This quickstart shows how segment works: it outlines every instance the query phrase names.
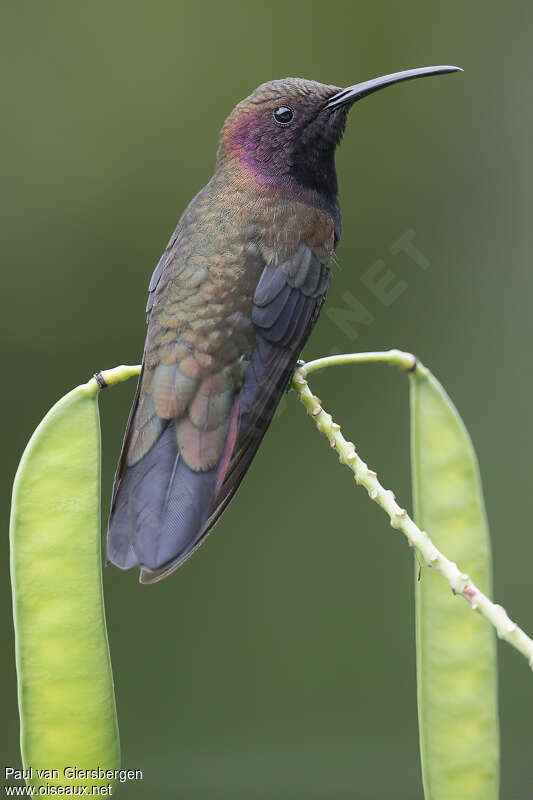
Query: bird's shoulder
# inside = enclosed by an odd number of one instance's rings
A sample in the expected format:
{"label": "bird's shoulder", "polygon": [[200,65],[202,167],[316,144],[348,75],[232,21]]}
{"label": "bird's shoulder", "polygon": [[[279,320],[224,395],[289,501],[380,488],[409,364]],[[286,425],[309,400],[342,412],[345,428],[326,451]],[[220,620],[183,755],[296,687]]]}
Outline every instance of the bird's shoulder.
{"label": "bird's shoulder", "polygon": [[265,266],[287,263],[289,271],[294,265],[293,257],[305,247],[310,249],[314,258],[322,264],[329,264],[336,243],[336,226],[331,216],[321,209],[300,201],[267,192],[248,192],[239,184],[210,181],[189,204],[179,221],[154,271],[150,282],[147,312],[149,316],[156,304],[175,308],[175,302],[189,304],[191,298],[203,291],[207,302],[233,293],[237,285],[241,294],[252,295]]}

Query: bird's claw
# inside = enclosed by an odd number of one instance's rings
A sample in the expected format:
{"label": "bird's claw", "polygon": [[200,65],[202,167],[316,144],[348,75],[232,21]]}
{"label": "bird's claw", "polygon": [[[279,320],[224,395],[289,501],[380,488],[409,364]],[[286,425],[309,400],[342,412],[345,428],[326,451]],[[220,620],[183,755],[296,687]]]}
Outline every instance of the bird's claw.
{"label": "bird's claw", "polygon": [[300,359],[298,359],[295,365],[294,371],[291,375],[290,379],[288,381],[287,386],[284,393],[288,393],[291,389],[294,378],[296,371],[304,366],[306,362]]}

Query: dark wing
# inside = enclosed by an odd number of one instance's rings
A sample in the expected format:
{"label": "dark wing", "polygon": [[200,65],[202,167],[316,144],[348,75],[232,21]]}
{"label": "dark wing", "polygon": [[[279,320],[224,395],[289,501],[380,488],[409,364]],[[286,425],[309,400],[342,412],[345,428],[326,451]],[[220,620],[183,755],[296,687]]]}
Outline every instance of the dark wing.
{"label": "dark wing", "polygon": [[241,482],[271,421],[283,393],[287,388],[300,353],[311,332],[324,301],[330,277],[329,252],[322,248],[313,248],[302,242],[295,255],[289,260],[279,265],[266,265],[254,293],[252,317],[256,330],[256,344],[246,371],[243,384],[233,409],[237,422],[236,439],[218,467],[217,492],[208,517],[193,547],[179,559],[154,572],[142,571],[140,581],[149,583],[162,579],[179,566],[199,547],[219,519]]}
{"label": "dark wing", "polygon": [[283,393],[287,389],[302,349],[312,330],[325,299],[330,276],[329,260],[322,259],[308,245],[302,244],[292,260],[279,266],[266,266],[255,293],[252,319],[257,329],[257,341],[239,398],[240,406],[240,420],[239,433],[229,466],[217,497],[211,518],[215,521],[238,487],[272,419]]}

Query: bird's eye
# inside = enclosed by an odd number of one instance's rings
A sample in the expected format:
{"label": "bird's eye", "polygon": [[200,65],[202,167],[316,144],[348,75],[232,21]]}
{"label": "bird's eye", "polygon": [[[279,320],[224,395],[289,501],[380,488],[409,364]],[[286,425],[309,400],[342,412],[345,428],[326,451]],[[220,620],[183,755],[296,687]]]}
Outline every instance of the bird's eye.
{"label": "bird's eye", "polygon": [[287,125],[292,121],[294,114],[293,110],[289,107],[285,106],[280,106],[274,110],[273,115],[274,119],[278,124],[283,125]]}

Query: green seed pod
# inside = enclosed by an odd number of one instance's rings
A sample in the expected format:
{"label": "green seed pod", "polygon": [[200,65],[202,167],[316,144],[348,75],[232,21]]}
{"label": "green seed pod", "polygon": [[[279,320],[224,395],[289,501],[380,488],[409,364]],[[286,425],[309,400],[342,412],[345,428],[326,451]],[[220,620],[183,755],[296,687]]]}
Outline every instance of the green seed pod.
{"label": "green seed pod", "polygon": [[[419,579],[417,562],[416,601],[417,674],[420,741],[425,800],[497,800],[499,793],[499,749],[495,634],[493,629],[460,598],[455,598],[442,578],[424,565]],[[429,532],[436,546],[468,572],[475,583],[483,592],[491,594],[491,560],[489,535],[476,456],[469,436],[454,406],[436,379],[421,366],[410,378],[411,402],[411,453],[415,519],[420,528]]]}
{"label": "green seed pod", "polygon": [[77,387],[55,404],[35,431],[23,455],[14,484],[11,520],[11,562],[22,755],[28,785],[88,786],[88,795],[92,794],[92,786],[102,787],[114,782],[108,776],[72,778],[73,770],[117,770],[121,761],[112,675],[105,621],[102,586],[100,528],[100,430],[97,397],[100,388],[93,378],[87,384]]}

